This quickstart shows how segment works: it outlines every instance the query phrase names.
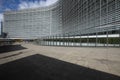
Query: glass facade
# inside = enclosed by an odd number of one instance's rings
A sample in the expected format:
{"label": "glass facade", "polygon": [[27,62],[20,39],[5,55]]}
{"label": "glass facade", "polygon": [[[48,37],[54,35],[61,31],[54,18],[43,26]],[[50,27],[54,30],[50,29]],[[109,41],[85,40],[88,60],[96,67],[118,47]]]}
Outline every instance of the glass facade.
{"label": "glass facade", "polygon": [[8,37],[13,38],[40,38],[44,36],[48,36],[53,34],[60,33],[61,31],[61,27],[60,22],[62,22],[58,20],[60,20],[59,14],[58,16],[59,10],[59,5],[55,4],[55,5],[47,7],[45,7],[34,9],[29,9],[17,11],[13,11],[7,12],[4,14],[4,32],[8,33]]}
{"label": "glass facade", "polygon": [[60,1],[59,4],[61,8],[61,13],[60,13],[62,16],[62,34],[56,34],[51,36],[45,37],[43,41],[42,42],[41,41],[42,45],[46,45],[63,46],[113,46],[120,47],[120,0],[58,0]]}
{"label": "glass facade", "polygon": [[74,33],[75,35],[80,34],[77,32],[82,32],[80,33],[85,34],[92,33],[90,34],[94,33],[93,34],[97,32],[103,32],[107,30],[108,28],[112,33],[112,30],[115,30],[119,28],[120,26],[120,0],[61,0],[62,6],[63,18],[62,16],[63,20],[62,18],[63,26],[63,32],[66,33]]}
{"label": "glass facade", "polygon": [[[59,0],[55,6],[51,8],[50,7],[46,8],[31,9],[18,11],[16,12],[11,12],[5,13],[4,18],[4,31],[7,32],[10,37],[33,38],[37,38],[41,39],[42,38],[42,45],[56,45],[75,46],[120,46],[120,0]],[[40,42],[41,44],[41,41],[39,41]]]}

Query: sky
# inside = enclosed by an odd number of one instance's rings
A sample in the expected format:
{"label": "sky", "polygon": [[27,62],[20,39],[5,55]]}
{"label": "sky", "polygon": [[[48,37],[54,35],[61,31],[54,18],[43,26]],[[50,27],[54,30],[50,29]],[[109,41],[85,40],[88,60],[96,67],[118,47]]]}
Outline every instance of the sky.
{"label": "sky", "polygon": [[[11,11],[24,9],[35,8],[47,6],[51,5],[57,1],[59,0],[0,0],[0,22],[3,21],[3,13],[6,11]],[[1,23],[0,25],[0,34],[1,32]]]}

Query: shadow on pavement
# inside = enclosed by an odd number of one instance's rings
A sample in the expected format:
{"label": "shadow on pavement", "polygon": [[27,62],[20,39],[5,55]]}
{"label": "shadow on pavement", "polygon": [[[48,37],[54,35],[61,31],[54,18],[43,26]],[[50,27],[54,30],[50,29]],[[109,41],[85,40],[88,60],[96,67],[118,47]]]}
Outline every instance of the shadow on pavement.
{"label": "shadow on pavement", "polygon": [[3,53],[14,51],[26,49],[28,48],[23,47],[20,45],[7,45],[5,46],[0,46],[0,54]]}
{"label": "shadow on pavement", "polygon": [[45,56],[37,54],[32,56],[31,56],[21,59],[11,62],[1,65],[0,66],[0,80],[120,80],[120,77],[115,75],[99,71],[92,69],[91,69],[81,66],[74,64],[59,60]]}
{"label": "shadow on pavement", "polygon": [[19,52],[19,53],[14,54],[2,57],[0,57],[0,59],[3,59],[11,57],[21,55],[19,54],[23,54],[23,52]]}

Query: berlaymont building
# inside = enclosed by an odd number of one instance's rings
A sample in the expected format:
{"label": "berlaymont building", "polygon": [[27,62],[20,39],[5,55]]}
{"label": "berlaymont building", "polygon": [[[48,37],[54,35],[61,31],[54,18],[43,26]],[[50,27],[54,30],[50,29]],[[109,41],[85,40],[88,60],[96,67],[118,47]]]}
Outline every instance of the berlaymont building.
{"label": "berlaymont building", "polygon": [[34,39],[39,38],[45,36],[54,35],[56,32],[56,34],[60,34],[62,30],[61,25],[61,16],[59,10],[60,12],[59,8],[60,10],[59,5],[57,1],[55,4],[45,7],[42,7],[34,9],[28,9],[16,11],[7,11],[4,15],[4,27],[3,31],[7,33],[9,35],[6,37],[11,38],[15,38],[30,39]]}
{"label": "berlaymont building", "polygon": [[10,11],[5,13],[4,16],[4,32],[8,33],[8,37],[17,38],[21,38],[36,39],[40,39],[38,40],[37,40],[40,44],[45,45],[73,46],[120,46],[120,0],[58,0],[55,4],[50,6],[38,8],[36,9],[29,9],[17,11]]}

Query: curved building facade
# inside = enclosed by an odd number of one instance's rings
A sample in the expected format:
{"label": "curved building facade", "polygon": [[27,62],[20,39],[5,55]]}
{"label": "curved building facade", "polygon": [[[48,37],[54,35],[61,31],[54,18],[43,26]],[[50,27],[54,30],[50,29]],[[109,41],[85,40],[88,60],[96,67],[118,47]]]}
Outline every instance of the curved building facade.
{"label": "curved building facade", "polygon": [[22,10],[18,11],[10,12],[6,12],[4,15],[4,32],[6,32],[8,33],[8,37],[19,38],[39,38],[47,36],[62,35],[68,34],[73,36],[74,35],[87,35],[106,34],[108,31],[108,34],[119,34],[120,26],[120,0],[59,0],[57,3],[51,6],[41,8],[33,9]]}
{"label": "curved building facade", "polygon": [[59,0],[61,1],[62,9],[62,16],[63,30],[64,34],[68,34],[70,33],[75,35],[84,34],[94,34],[98,33],[98,34],[102,32],[103,33],[108,30],[109,31],[113,32],[113,33],[120,28],[120,0]]}
{"label": "curved building facade", "polygon": [[58,34],[46,37],[44,37],[48,39],[45,39],[42,45],[53,45],[58,46],[56,45],[65,46],[113,46],[120,47],[120,0],[58,0],[60,1],[59,4],[61,8],[61,12],[60,15],[62,15],[62,34]]}
{"label": "curved building facade", "polygon": [[38,8],[36,9],[30,9],[15,11],[9,11],[4,14],[4,32],[6,32],[7,33],[9,38],[24,38],[33,39],[40,38],[44,36],[48,36],[54,34],[61,33],[61,31],[60,18],[58,14],[59,12],[59,6],[57,1],[55,4],[50,6]]}

